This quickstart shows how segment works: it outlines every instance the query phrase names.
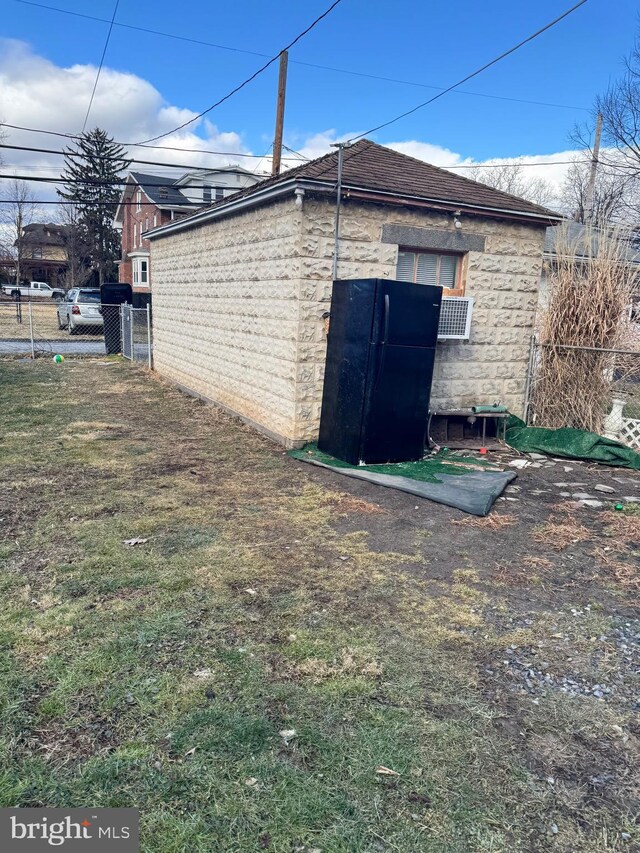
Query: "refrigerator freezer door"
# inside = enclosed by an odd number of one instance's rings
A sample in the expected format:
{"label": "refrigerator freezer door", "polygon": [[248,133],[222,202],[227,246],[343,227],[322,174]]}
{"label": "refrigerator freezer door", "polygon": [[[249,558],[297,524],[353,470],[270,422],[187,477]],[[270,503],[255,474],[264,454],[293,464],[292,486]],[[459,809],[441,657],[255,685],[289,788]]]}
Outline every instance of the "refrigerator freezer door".
{"label": "refrigerator freezer door", "polygon": [[435,352],[434,348],[385,345],[372,345],[370,363],[373,367],[365,410],[361,440],[361,460],[368,464],[416,460],[423,456]]}
{"label": "refrigerator freezer door", "polygon": [[442,288],[434,286],[384,280],[378,280],[374,322],[372,332],[372,341],[402,346],[435,347],[436,343],[442,294]]}
{"label": "refrigerator freezer door", "polygon": [[369,369],[371,327],[376,286],[375,280],[359,281],[335,281],[333,288],[330,325],[328,338],[318,448],[339,459],[355,464],[359,462],[363,412]]}

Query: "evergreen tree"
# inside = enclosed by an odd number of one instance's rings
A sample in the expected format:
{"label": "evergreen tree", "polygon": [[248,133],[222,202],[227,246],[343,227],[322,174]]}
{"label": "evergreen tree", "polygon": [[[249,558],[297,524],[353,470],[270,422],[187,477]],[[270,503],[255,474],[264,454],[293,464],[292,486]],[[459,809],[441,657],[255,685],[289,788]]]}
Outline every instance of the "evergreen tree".
{"label": "evergreen tree", "polygon": [[120,234],[112,225],[121,191],[122,176],[132,161],[126,158],[125,150],[100,128],[81,134],[76,148],[65,150],[65,165],[62,176],[65,182],[64,191],[57,191],[64,200],[74,202],[79,224],[89,253],[93,269],[97,271],[100,283],[117,279],[117,271],[115,262],[120,256]]}

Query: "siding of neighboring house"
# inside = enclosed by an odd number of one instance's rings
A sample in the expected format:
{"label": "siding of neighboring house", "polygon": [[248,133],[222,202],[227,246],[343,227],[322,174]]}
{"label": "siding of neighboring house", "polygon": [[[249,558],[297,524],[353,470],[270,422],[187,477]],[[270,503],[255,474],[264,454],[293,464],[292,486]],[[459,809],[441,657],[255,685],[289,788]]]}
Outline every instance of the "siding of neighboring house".
{"label": "siding of neighboring house", "polygon": [[[154,359],[157,370],[183,386],[234,411],[291,446],[318,437],[326,343],[321,314],[330,307],[335,204],[306,198],[301,209],[291,199],[240,213],[154,240]],[[469,251],[465,260],[466,295],[476,298],[469,342],[442,342],[438,345],[431,408],[455,408],[499,400],[517,415],[522,413],[529,345],[537,305],[545,227],[464,215],[462,234],[482,237],[483,251]],[[342,214],[338,278],[396,277],[398,243],[385,242],[390,232],[402,234],[405,227],[421,229],[410,234],[429,243],[454,230],[450,215],[379,205],[346,202]]]}
{"label": "siding of neighboring house", "polygon": [[[122,253],[118,276],[118,281],[134,284],[133,267],[131,252],[150,253],[150,244],[148,239],[141,239],[141,233],[154,227],[154,214],[157,226],[165,224],[171,220],[171,212],[166,210],[160,210],[142,191],[141,208],[138,212],[136,201],[137,195],[137,187],[135,187],[130,203],[124,205],[123,211],[122,244]],[[149,290],[151,283],[151,259],[147,256],[148,270],[148,285],[136,285],[133,289],[145,292]],[[145,227],[148,220],[148,229]]]}

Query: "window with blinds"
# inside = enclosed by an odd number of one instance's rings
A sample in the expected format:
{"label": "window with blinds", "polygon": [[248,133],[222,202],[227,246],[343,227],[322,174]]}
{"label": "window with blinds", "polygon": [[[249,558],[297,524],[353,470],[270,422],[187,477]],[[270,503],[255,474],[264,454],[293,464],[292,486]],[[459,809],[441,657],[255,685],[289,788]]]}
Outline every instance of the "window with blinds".
{"label": "window with blinds", "polygon": [[440,286],[448,290],[462,291],[462,286],[459,281],[459,265],[461,260],[460,256],[455,255],[418,252],[399,250],[396,276],[398,280]]}

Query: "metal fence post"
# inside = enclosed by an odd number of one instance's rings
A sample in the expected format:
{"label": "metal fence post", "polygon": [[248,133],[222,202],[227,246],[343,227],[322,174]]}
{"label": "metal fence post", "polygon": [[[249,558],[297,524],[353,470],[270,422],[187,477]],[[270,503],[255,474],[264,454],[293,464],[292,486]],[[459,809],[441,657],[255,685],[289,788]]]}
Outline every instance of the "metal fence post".
{"label": "metal fence post", "polygon": [[530,344],[528,364],[526,380],[524,400],[524,406],[523,419],[525,424],[529,425],[529,414],[530,406],[531,390],[533,379],[533,375],[535,360],[536,341],[535,334],[532,334],[530,340]]}
{"label": "metal fence post", "polygon": [[119,312],[120,334],[120,348],[121,354],[123,354],[124,346],[124,303],[121,303],[119,307]]}
{"label": "metal fence post", "polygon": [[30,335],[31,351],[32,359],[35,359],[34,336],[33,335],[33,324],[32,311],[31,300],[28,304],[29,324]]}
{"label": "metal fence post", "polygon": [[151,322],[150,305],[148,302],[146,306],[147,330],[148,360],[148,366],[151,371],[153,368],[152,348],[151,331]]}

